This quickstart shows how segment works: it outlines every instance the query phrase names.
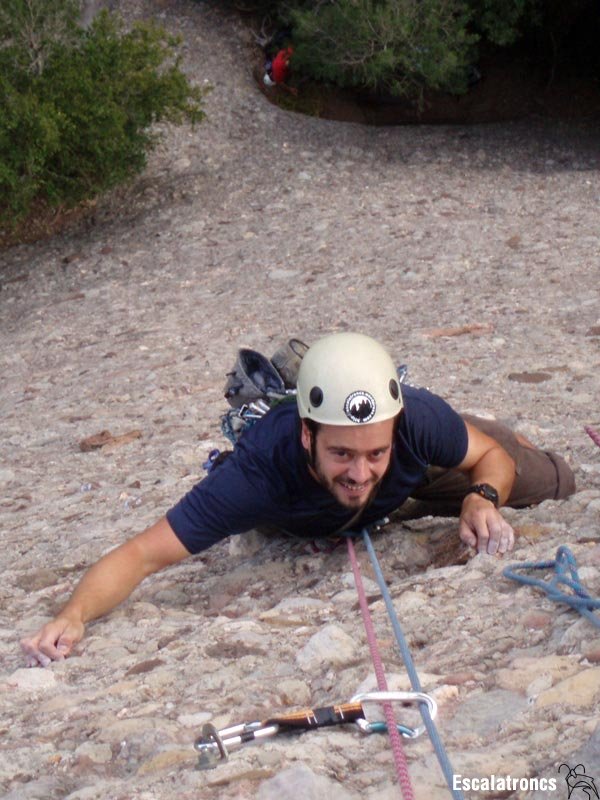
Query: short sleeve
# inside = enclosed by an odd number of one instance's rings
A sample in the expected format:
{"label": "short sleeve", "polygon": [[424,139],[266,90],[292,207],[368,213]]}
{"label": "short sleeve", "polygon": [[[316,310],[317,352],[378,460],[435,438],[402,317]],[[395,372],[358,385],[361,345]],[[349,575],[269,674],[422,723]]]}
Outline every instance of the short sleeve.
{"label": "short sleeve", "polygon": [[432,465],[449,469],[458,466],[465,458],[468,447],[468,433],[462,417],[442,398],[424,389],[416,389],[412,387],[403,387],[404,412],[398,432],[405,440],[412,451],[424,465]]}
{"label": "short sleeve", "polygon": [[230,535],[245,532],[268,520],[272,504],[271,491],[259,462],[243,458],[245,454],[235,451],[199,483],[194,486],[176,505],[167,512],[167,520],[182,543],[191,553],[198,553]]}

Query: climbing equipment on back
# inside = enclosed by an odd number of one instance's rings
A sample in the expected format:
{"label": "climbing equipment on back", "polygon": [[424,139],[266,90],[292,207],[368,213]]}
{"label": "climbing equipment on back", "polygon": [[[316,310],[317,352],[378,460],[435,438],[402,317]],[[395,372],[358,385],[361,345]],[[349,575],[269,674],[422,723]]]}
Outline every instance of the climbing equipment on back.
{"label": "climbing equipment on back", "polygon": [[[600,628],[600,616],[594,613],[594,609],[600,609],[600,598],[594,598],[584,588],[579,577],[575,557],[568,547],[562,545],[557,551],[555,559],[538,562],[528,562],[511,564],[503,570],[503,575],[524,585],[529,585],[542,589],[551,600],[569,605],[578,611],[597,627]],[[554,577],[549,581],[537,579],[516,573],[528,570],[549,570],[554,570]],[[567,587],[572,593],[561,590],[561,586]]]}
{"label": "climbing equipment on back", "polygon": [[296,338],[291,338],[285,344],[278,348],[271,358],[271,362],[283,380],[287,390],[295,390],[299,371],[301,363],[305,355],[309,348],[305,343]]}
{"label": "climbing equipment on back", "polygon": [[[363,734],[383,732],[387,729],[386,723],[379,721],[371,722],[366,719],[364,706],[370,703],[385,704],[395,703],[405,707],[411,704],[426,704],[432,717],[437,715],[437,705],[434,699],[427,694],[411,692],[370,692],[355,695],[346,703],[319,708],[301,710],[271,717],[266,720],[242,723],[218,731],[212,724],[204,725],[201,736],[196,739],[194,746],[199,755],[198,768],[203,769],[215,768],[219,762],[228,758],[229,750],[254,741],[259,741],[278,734],[300,732],[341,724],[355,723]],[[420,736],[425,730],[424,726],[412,727],[397,725],[397,732],[410,739]]]}
{"label": "climbing equipment on back", "polygon": [[285,396],[286,389],[282,378],[276,370],[272,363],[257,351],[242,347],[238,352],[236,362],[232,370],[227,374],[228,378],[225,386],[224,395],[232,407],[238,408],[243,405],[264,397],[280,398]]}
{"label": "climbing equipment on back", "polygon": [[247,348],[241,348],[238,352],[235,364],[228,374],[223,394],[232,408],[221,417],[221,430],[231,443],[235,444],[243,433],[247,429],[266,414],[271,408],[281,402],[296,399],[295,385],[300,363],[308,348],[301,340],[292,338],[279,348],[270,360],[257,351]]}

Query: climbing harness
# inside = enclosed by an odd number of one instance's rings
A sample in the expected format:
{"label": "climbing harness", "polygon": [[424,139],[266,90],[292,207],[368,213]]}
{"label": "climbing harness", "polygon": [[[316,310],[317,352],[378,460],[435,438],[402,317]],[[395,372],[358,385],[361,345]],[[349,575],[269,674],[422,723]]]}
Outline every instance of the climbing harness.
{"label": "climbing harness", "polygon": [[[194,746],[199,755],[198,768],[203,769],[215,768],[222,760],[228,760],[229,750],[254,741],[261,741],[279,734],[299,732],[335,725],[355,723],[363,734],[379,733],[387,731],[387,724],[382,721],[368,721],[365,714],[365,704],[374,703],[388,705],[394,703],[405,707],[411,704],[425,704],[432,718],[437,715],[437,705],[434,699],[427,694],[412,692],[370,692],[355,695],[347,703],[319,708],[301,710],[272,717],[266,720],[243,723],[219,730],[211,723],[204,725],[201,736],[196,739]],[[425,726],[413,727],[398,724],[397,733],[407,738],[416,738],[425,731]]]}
{"label": "climbing harness", "polygon": [[[557,551],[555,559],[538,562],[528,562],[511,564],[503,570],[503,575],[524,585],[529,585],[542,589],[552,601],[566,604],[578,611],[597,627],[600,628],[600,616],[594,613],[594,609],[600,609],[600,598],[594,598],[586,591],[581,582],[578,574],[576,561],[574,556],[568,547],[562,545]],[[526,575],[517,574],[529,570],[554,570],[554,576],[550,581],[537,579]],[[561,587],[567,587],[572,593],[564,591]]]}
{"label": "climbing harness", "polygon": [[[390,521],[386,518],[369,528],[365,527],[359,532],[347,531],[349,556],[352,566],[364,623],[372,654],[377,650],[369,611],[352,537],[361,536],[367,550],[390,620],[413,690],[417,694],[422,693],[422,687],[407,643],[394,608],[393,602],[371,540],[369,531],[376,532]],[[453,778],[454,772],[434,722],[434,718],[426,704],[420,703],[419,709],[443,773],[454,800],[465,800],[461,791],[453,788]],[[396,750],[401,749],[401,744],[398,736],[398,742],[391,741],[400,780],[400,770],[404,771],[403,760],[405,764],[403,753],[396,754]],[[405,800],[409,800],[413,795],[408,776],[403,774],[400,784]],[[386,686],[385,677],[378,653],[375,652],[374,664],[379,686],[381,686],[379,671]],[[390,740],[394,738],[394,730],[386,715]],[[375,648],[371,647],[371,638],[375,643]]]}
{"label": "climbing harness", "polygon": [[595,444],[600,447],[600,434],[593,429],[592,427],[588,426],[584,426],[585,431],[590,437]]}

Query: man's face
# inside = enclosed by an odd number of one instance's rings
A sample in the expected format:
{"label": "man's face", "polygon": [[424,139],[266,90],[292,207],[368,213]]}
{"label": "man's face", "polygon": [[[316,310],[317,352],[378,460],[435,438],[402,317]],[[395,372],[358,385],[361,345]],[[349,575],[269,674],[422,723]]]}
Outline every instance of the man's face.
{"label": "man's face", "polygon": [[[367,504],[376,491],[390,464],[394,419],[361,426],[357,425],[339,426],[321,424],[316,436],[316,443],[314,464],[310,468],[313,475],[343,506],[356,511]],[[311,434],[303,420],[301,436],[302,446],[311,453]]]}

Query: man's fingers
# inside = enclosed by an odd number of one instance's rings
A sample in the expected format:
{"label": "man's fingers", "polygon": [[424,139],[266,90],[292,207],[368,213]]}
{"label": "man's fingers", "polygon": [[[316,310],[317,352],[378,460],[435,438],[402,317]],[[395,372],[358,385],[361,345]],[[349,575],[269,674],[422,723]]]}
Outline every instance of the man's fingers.
{"label": "man's fingers", "polygon": [[462,541],[469,546],[474,548],[477,543],[477,539],[476,535],[472,532],[468,525],[462,520],[459,526],[459,536]]}
{"label": "man's fingers", "polygon": [[476,547],[478,553],[501,554],[513,549],[514,543],[514,532],[512,528],[497,510],[488,507],[468,511],[461,519],[459,526],[460,539],[470,546]]}
{"label": "man's fingers", "polygon": [[52,634],[42,635],[40,639],[38,649],[41,655],[50,659],[51,660],[57,660],[64,657],[56,647],[56,636]]}
{"label": "man's fingers", "polygon": [[63,657],[68,655],[71,651],[74,644],[74,640],[70,636],[62,635],[58,641],[56,647],[56,651]]}
{"label": "man's fingers", "polygon": [[513,549],[514,545],[514,531],[512,527],[507,523],[505,523],[500,540],[498,548],[498,553],[504,553],[509,551]]}
{"label": "man's fingers", "polygon": [[498,553],[502,554],[512,549],[514,545],[514,532],[511,526],[501,517],[492,521],[488,521],[488,525],[489,537],[487,541],[485,549],[480,549],[480,552],[486,552],[492,555]]}
{"label": "man's fingers", "polygon": [[489,552],[488,547],[489,546],[490,534],[485,518],[481,519],[477,518],[474,525],[477,539],[477,553],[484,553]]}
{"label": "man's fingers", "polygon": [[[45,667],[49,665],[52,659],[37,649],[34,651],[28,643],[29,650],[26,653],[26,667],[36,667],[40,666]],[[20,643],[24,650],[25,648],[24,642]]]}
{"label": "man's fingers", "polygon": [[80,640],[83,633],[83,625],[59,618],[54,620],[46,625],[35,635],[21,640],[21,647],[26,656],[26,664],[48,666],[52,661],[64,659],[71,651],[76,642]]}
{"label": "man's fingers", "polygon": [[27,657],[28,662],[32,659],[37,660],[38,645],[38,641],[37,637],[30,637],[21,639],[20,644],[21,648]]}
{"label": "man's fingers", "polygon": [[29,639],[22,639],[21,646],[26,656],[26,665],[29,667],[37,666],[39,665],[45,667],[49,665],[53,659],[57,660],[65,657],[57,651],[53,644],[50,647],[41,640],[36,637]]}
{"label": "man's fingers", "polygon": [[503,531],[503,519],[493,519],[488,521],[489,537],[487,541],[487,553],[493,555],[498,551]]}

